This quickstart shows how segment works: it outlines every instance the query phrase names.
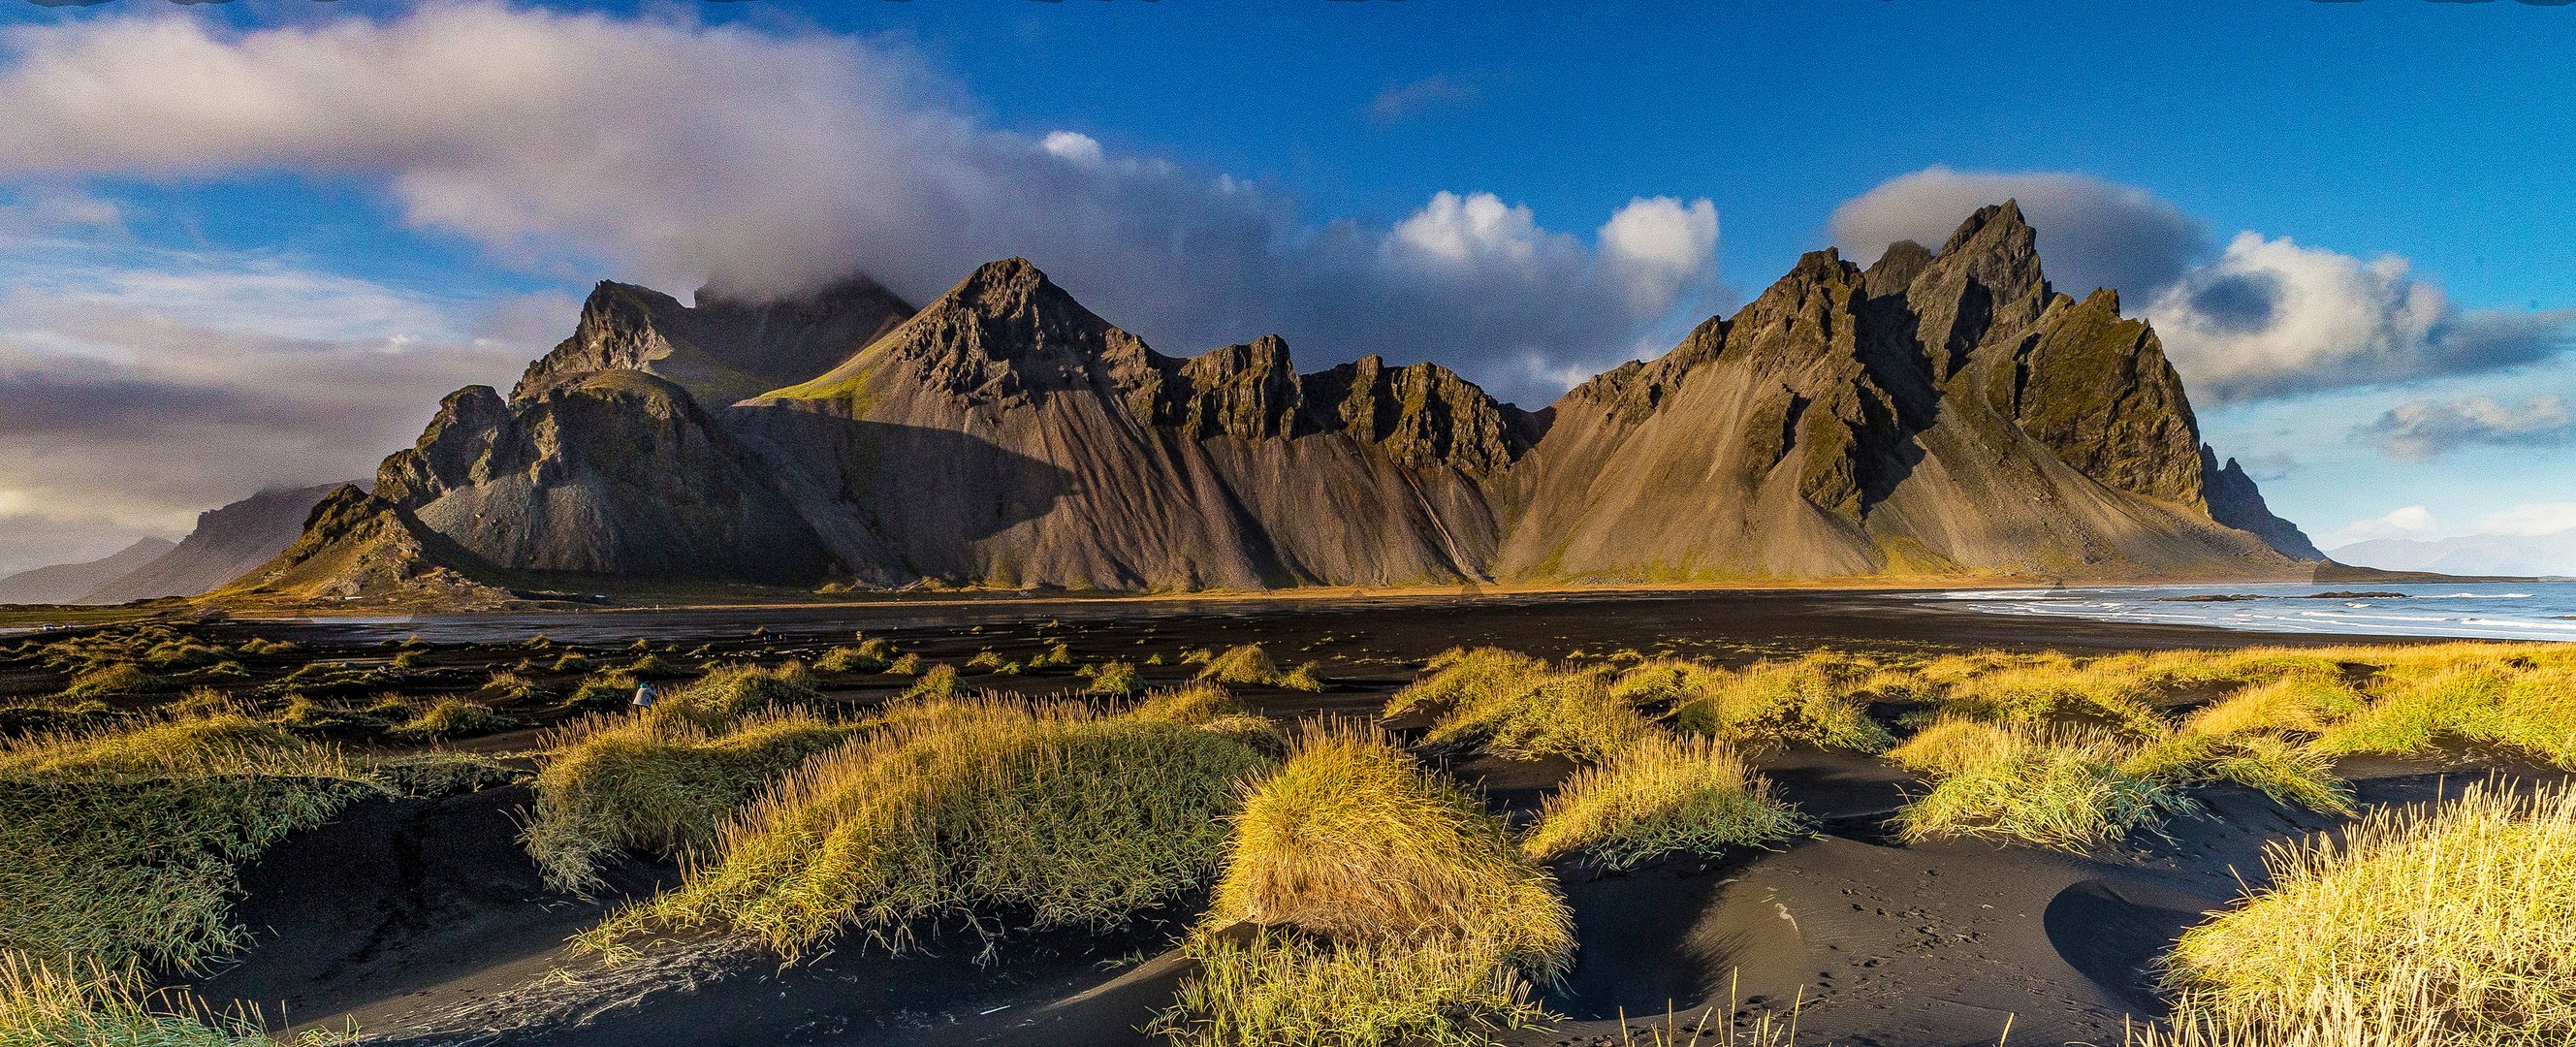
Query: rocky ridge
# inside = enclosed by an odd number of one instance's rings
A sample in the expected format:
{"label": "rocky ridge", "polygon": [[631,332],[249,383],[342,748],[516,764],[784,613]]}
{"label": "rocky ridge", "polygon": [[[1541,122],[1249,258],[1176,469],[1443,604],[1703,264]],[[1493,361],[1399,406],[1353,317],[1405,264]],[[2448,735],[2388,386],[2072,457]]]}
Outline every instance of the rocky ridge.
{"label": "rocky ridge", "polygon": [[2089,578],[2295,575],[2316,551],[2262,505],[2250,479],[2204,450],[2185,393],[2148,324],[2121,316],[2114,293],[2059,294],[2043,276],[2033,231],[2011,203],[1979,210],[1937,251],[1899,243],[1868,268],[1816,251],[1740,312],[1704,322],[1667,355],[1606,371],[1536,414],[1506,405],[1436,364],[1390,365],[1376,356],[1302,375],[1276,335],[1186,358],[1167,357],[1086,309],[1022,258],[990,263],[916,312],[862,280],[793,304],[701,300],[694,309],[636,287],[601,284],[572,338],[537,363],[508,398],[480,386],[450,396],[416,446],[386,459],[367,515],[435,561],[443,548],[496,569],[809,586],[924,584],[1138,590],[1485,582],[1637,584],[1910,574]]}

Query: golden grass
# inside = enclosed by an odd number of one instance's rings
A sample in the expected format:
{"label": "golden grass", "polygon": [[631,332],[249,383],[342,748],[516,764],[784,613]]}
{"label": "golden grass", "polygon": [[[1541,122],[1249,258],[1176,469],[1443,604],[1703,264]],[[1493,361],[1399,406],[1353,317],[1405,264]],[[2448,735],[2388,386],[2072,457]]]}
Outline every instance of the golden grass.
{"label": "golden grass", "polygon": [[275,1042],[264,1035],[256,1014],[217,1014],[184,992],[148,990],[138,977],[97,966],[36,962],[14,955],[0,956],[0,1043],[14,1047],[265,1047]]}
{"label": "golden grass", "polygon": [[862,638],[857,645],[836,646],[816,660],[813,669],[818,672],[836,674],[883,671],[890,664],[895,656],[891,642],[881,638]]}
{"label": "golden grass", "polygon": [[1753,773],[1733,751],[1709,737],[1680,739],[1658,731],[1600,765],[1575,772],[1545,801],[1537,822],[1521,842],[1525,854],[1544,862],[1585,851],[1609,869],[1628,869],[1666,855],[1681,853],[1715,854],[1728,847],[1772,845],[1786,841],[1803,829],[1804,819],[1772,795],[1770,782]]}
{"label": "golden grass", "polygon": [[[2423,1033],[2403,1042],[2485,1047],[2576,1042],[2576,787],[2558,783],[2524,796],[2493,782],[2474,785],[2454,803],[2375,810],[2342,836],[2274,846],[2265,861],[2272,881],[2235,908],[2185,932],[2167,963],[2167,984],[2177,992],[2177,1025],[2209,1044],[2369,1043],[2349,1037],[2367,1026]],[[2314,1039],[2337,1029],[2347,1039]]]}
{"label": "golden grass", "polygon": [[2335,755],[2366,753],[2405,754],[2424,752],[2449,739],[2511,746],[2562,768],[2576,769],[2576,668],[2521,666],[2499,659],[2463,659],[2457,663],[2410,669],[2380,688],[2382,696],[2323,735],[2317,743],[2318,750]]}
{"label": "golden grass", "polygon": [[1110,661],[1085,668],[1078,673],[1091,681],[1087,689],[1090,693],[1111,696],[1126,696],[1144,687],[1144,682],[1136,665],[1126,661]]}
{"label": "golden grass", "polygon": [[1220,1047],[1278,1044],[1478,1043],[1488,1032],[1530,1024],[1546,1016],[1528,997],[1530,981],[1556,978],[1571,960],[1572,919],[1549,877],[1515,849],[1504,827],[1467,794],[1430,776],[1372,732],[1318,728],[1300,736],[1287,763],[1260,785],[1243,807],[1213,902],[1188,948],[1200,964],[1158,1026],[1179,1043]]}
{"label": "golden grass", "polygon": [[932,701],[949,699],[957,695],[959,688],[959,672],[955,666],[945,663],[937,663],[920,670],[915,682],[898,697],[902,700],[925,700]]}
{"label": "golden grass", "polygon": [[280,729],[231,713],[202,718],[155,722],[127,730],[29,739],[0,745],[0,855],[0,949],[47,960],[80,958],[120,968],[136,963],[184,969],[244,943],[226,913],[240,863],[292,831],[319,825],[357,796],[385,794],[387,787],[332,747],[304,741]]}
{"label": "golden grass", "polygon": [[1900,811],[1895,823],[1907,841],[1954,836],[1985,837],[2077,850],[2120,838],[2137,829],[2154,826],[2167,814],[2191,809],[2193,804],[2172,786],[2123,770],[2121,764],[2135,746],[2106,729],[2093,727],[2006,725],[1955,717],[1939,721],[1887,755],[1890,760],[1934,779],[1933,788]]}
{"label": "golden grass", "polygon": [[[1685,695],[1674,714],[1676,729],[1739,745],[1791,742],[1870,753],[1882,752],[1895,742],[1885,727],[1868,716],[1868,706],[1879,688],[1891,686],[1873,666],[1822,655],[1785,663],[1761,663],[1738,672],[1700,668],[1679,673],[1676,685]],[[1631,670],[1631,674],[1656,671],[1654,662]]]}
{"label": "golden grass", "polygon": [[2302,673],[2250,686],[2193,713],[2185,722],[2185,729],[2193,733],[2215,735],[2239,734],[2320,735],[2361,709],[2367,698],[2336,678]]}
{"label": "golden grass", "polygon": [[792,960],[849,931],[887,950],[903,951],[944,924],[962,924],[991,944],[1007,927],[1106,926],[1181,896],[1212,875],[1224,838],[1224,816],[1242,802],[1238,783],[1269,762],[1264,752],[1227,732],[1132,716],[1101,716],[1070,704],[1030,704],[987,699],[913,703],[893,710],[866,735],[816,759],[722,827],[704,859],[693,862],[682,885],[621,913],[580,940],[613,955],[641,936],[665,929],[705,929],[746,935]]}
{"label": "golden grass", "polygon": [[1473,745],[1486,752],[1520,760],[1555,755],[1588,762],[1606,759],[1645,738],[1654,727],[1628,702],[1615,694],[1606,668],[1556,670],[1543,661],[1493,649],[1451,652],[1434,659],[1430,673],[1394,696],[1386,706],[1389,717],[1416,710],[1437,714],[1424,740],[1435,745]]}
{"label": "golden grass", "polygon": [[495,711],[488,705],[451,697],[440,699],[389,730],[387,735],[401,739],[426,740],[493,732],[514,726],[516,721]]}

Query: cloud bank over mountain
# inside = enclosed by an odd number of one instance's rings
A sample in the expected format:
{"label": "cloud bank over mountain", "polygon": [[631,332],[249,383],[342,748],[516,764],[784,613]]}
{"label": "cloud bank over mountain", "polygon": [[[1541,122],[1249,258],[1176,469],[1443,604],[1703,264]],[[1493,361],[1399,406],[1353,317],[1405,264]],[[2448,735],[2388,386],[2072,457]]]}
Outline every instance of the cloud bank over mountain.
{"label": "cloud bank over mountain", "polygon": [[853,38],[468,5],[425,7],[394,19],[232,33],[178,15],[116,19],[12,31],[0,84],[0,177],[206,177],[275,171],[325,173],[381,183],[412,226],[461,236],[516,264],[599,268],[656,286],[691,286],[710,278],[738,295],[791,294],[859,267],[913,300],[924,300],[985,260],[1026,255],[1161,346],[1188,351],[1278,331],[1314,361],[1369,353],[1444,362],[1522,399],[1553,396],[1566,370],[1618,363],[1664,335],[1668,318],[1705,309],[1717,292],[1715,207],[1708,201],[1641,196],[1586,237],[1544,227],[1529,210],[1483,192],[1440,192],[1393,227],[1313,219],[1276,187],[1116,150],[1078,132],[1024,133],[979,122],[963,94],[906,48]]}
{"label": "cloud bank over mountain", "polygon": [[2007,196],[2019,198],[2051,259],[2051,272],[2062,289],[2078,294],[2095,286],[2113,287],[2153,322],[2170,358],[2191,384],[2195,399],[2212,405],[2503,369],[2550,359],[2576,345],[2576,311],[2522,313],[2461,309],[2438,287],[2414,275],[2410,263],[2394,254],[2367,260],[2249,231],[2239,233],[2213,254],[2207,223],[2147,192],[2086,175],[2066,173],[1964,173],[1938,166],[1890,179],[1837,208],[1830,222],[1835,239],[1859,256],[1874,257],[1889,243],[1907,238],[1936,246],[1941,216]]}

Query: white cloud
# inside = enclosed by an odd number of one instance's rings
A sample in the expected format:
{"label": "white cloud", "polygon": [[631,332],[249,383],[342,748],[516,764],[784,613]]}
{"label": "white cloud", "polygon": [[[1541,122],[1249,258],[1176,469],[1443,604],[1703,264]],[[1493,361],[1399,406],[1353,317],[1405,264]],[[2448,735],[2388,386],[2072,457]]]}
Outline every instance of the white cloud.
{"label": "white cloud", "polygon": [[1042,140],[1041,147],[1050,154],[1086,166],[1099,166],[1105,162],[1105,154],[1101,143],[1087,135],[1070,131],[1055,131],[1047,134]]}
{"label": "white cloud", "polygon": [[2544,394],[2513,403],[2502,403],[2481,395],[2445,401],[2417,400],[2397,405],[2372,422],[2355,428],[2354,435],[2377,443],[2399,457],[2420,460],[2466,445],[2534,446],[2566,443],[2576,439],[2576,412],[2562,395]]}
{"label": "white cloud", "polygon": [[2177,368],[2213,400],[2283,395],[2320,388],[2391,383],[2444,374],[2489,370],[2535,361],[2562,351],[2576,332],[2576,313],[2515,314],[2458,310],[2440,289],[2413,276],[2406,260],[2389,254],[2368,261],[2246,231],[2232,240],[2221,257],[2163,290],[2146,309]]}
{"label": "white cloud", "polygon": [[2485,514],[2479,518],[2478,531],[2482,533],[2524,536],[2549,535],[2576,529],[2576,503],[2566,502],[2521,504],[2500,512]]}
{"label": "white cloud", "polygon": [[2497,369],[2552,357],[2576,343],[2576,311],[2522,314],[2458,309],[2437,286],[2414,277],[2406,260],[2392,255],[2367,261],[2245,231],[2212,258],[2205,223],[2152,193],[2085,175],[2066,173],[1967,173],[1936,166],[1889,180],[1838,207],[1831,220],[1835,239],[1856,258],[1873,259],[1892,241],[1909,239],[1937,249],[1957,223],[1976,208],[2016,197],[2036,233],[2046,269],[2056,289],[2080,296],[2095,285],[2118,288],[2131,312],[2149,317],[2196,401],[2204,405]]}
{"label": "white cloud", "polygon": [[2053,283],[2079,297],[2094,287],[2111,287],[2140,298],[2178,278],[2207,246],[2206,225],[2153,194],[2086,175],[2053,172],[1972,174],[1937,165],[1886,181],[1835,209],[1830,221],[1833,236],[1849,255],[1866,264],[1893,242],[1907,239],[1937,251],[1960,223],[1980,207],[2015,198],[2038,235],[2038,245]]}
{"label": "white cloud", "polygon": [[1656,315],[1670,309],[1687,288],[1704,285],[1715,276],[1715,248],[1719,238],[1719,218],[1714,202],[1704,198],[1685,204],[1674,197],[1636,198],[1613,215],[1597,233],[1602,262],[1628,290],[1632,309],[1642,315]]}
{"label": "white cloud", "polygon": [[2333,548],[2371,539],[2401,537],[2423,537],[2439,529],[2438,521],[2426,506],[2411,504],[2376,518],[2355,521],[2317,539],[2320,548]]}
{"label": "white cloud", "polygon": [[[0,89],[0,177],[60,181],[98,176],[213,177],[280,170],[340,175],[383,185],[410,225],[465,236],[513,265],[620,276],[682,292],[710,276],[737,294],[795,290],[859,267],[914,300],[942,291],[984,260],[1028,256],[1100,313],[1177,353],[1281,332],[1310,365],[1372,352],[1445,362],[1511,396],[1551,397],[1558,389],[1529,379],[1528,359],[1591,367],[1624,359],[1635,340],[1681,321],[1651,307],[1703,302],[1717,294],[1713,247],[1696,260],[1653,240],[1651,214],[1629,216],[1615,261],[1490,194],[1442,193],[1397,229],[1312,220],[1260,183],[1112,153],[1079,132],[1025,134],[982,125],[960,91],[902,47],[815,32],[783,33],[471,4],[424,6],[388,21],[341,18],[324,25],[237,33],[174,13],[10,30]],[[1686,206],[1679,248],[1715,219]]]}

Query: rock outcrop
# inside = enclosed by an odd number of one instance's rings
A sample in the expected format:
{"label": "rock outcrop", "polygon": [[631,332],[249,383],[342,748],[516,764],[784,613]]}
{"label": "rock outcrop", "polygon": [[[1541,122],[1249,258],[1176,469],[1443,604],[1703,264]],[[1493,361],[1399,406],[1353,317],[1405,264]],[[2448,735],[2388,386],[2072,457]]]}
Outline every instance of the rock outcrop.
{"label": "rock outcrop", "polygon": [[1820,250],[1732,317],[1708,319],[1665,356],[1613,368],[1536,414],[1499,403],[1446,368],[1368,358],[1303,375],[1275,335],[1188,358],[1167,357],[1086,309],[1021,258],[988,264],[916,313],[862,280],[796,303],[682,305],[643,289],[603,283],[571,338],[531,369],[508,399],[480,386],[451,395],[416,446],[385,460],[370,511],[492,569],[619,577],[895,587],[919,583],[1122,590],[1509,582],[1641,583],[1917,574],[2075,578],[2296,575],[2315,549],[2262,505],[2250,479],[2205,454],[2184,389],[2146,323],[2121,317],[2115,294],[2061,295],[2044,278],[2033,232],[2009,202],[1979,211],[1938,251],[1900,242],[1867,270]]}
{"label": "rock outcrop", "polygon": [[397,505],[352,485],[341,485],[314,506],[303,533],[291,547],[234,582],[208,595],[216,600],[229,601],[460,609],[500,609],[519,603],[508,590],[491,580],[495,570]]}
{"label": "rock outcrop", "polygon": [[2283,554],[2303,560],[2324,560],[2328,558],[2295,523],[2273,514],[2254,481],[2233,457],[2220,464],[2214,450],[2204,444],[2201,450],[2203,484],[2211,517],[2220,523],[2253,534]]}
{"label": "rock outcrop", "polygon": [[316,504],[340,485],[328,484],[294,488],[272,489],[200,514],[193,530],[172,549],[156,559],[86,594],[82,603],[111,604],[151,598],[195,596],[221,586],[269,560],[292,545],[303,532],[303,525]]}

